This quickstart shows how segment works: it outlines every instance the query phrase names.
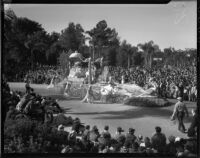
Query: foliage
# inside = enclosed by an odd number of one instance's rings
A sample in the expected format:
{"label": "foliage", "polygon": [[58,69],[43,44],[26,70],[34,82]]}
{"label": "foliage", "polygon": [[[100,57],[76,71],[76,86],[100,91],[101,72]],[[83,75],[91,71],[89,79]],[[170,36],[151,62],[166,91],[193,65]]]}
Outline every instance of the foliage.
{"label": "foliage", "polygon": [[130,68],[131,64],[132,66],[134,62],[133,61],[134,54],[137,53],[138,49],[137,47],[133,46],[130,44],[129,45],[125,39],[120,46],[120,47],[117,58],[120,66]]}
{"label": "foliage", "polygon": [[155,44],[154,43],[153,41],[149,41],[149,42],[143,44],[139,43],[141,44],[138,44],[139,49],[140,48],[144,51],[144,55],[145,63],[146,66],[151,68],[152,66],[152,60],[153,62],[152,56],[154,52],[156,52],[160,51],[159,46]]}
{"label": "foliage", "polygon": [[100,21],[99,21],[94,28],[89,31],[86,31],[90,36],[91,37],[90,42],[95,49],[95,59],[101,57],[102,55],[102,53],[105,47],[117,47],[119,45],[119,41],[118,34],[115,29],[111,29],[111,28],[107,26],[107,22],[104,20]]}
{"label": "foliage", "polygon": [[69,23],[68,27],[65,29],[61,31],[61,34],[59,38],[59,43],[65,51],[69,51],[71,49],[72,51],[79,50],[79,49],[83,44],[84,46],[85,41],[85,38],[83,33],[84,31],[81,25],[80,24],[76,24],[76,25],[72,22],[70,23]]}
{"label": "foliage", "polygon": [[25,138],[26,138],[31,135],[33,134],[33,132],[34,122],[29,119],[25,118],[23,119],[12,120],[8,120],[5,122],[4,129],[4,137],[7,138],[11,138],[15,136],[21,136]]}

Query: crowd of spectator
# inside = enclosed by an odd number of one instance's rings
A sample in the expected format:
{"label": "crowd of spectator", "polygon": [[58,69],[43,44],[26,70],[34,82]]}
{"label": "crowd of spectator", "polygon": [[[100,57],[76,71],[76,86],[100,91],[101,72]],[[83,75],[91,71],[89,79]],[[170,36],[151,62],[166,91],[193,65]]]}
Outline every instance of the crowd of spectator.
{"label": "crowd of spectator", "polygon": [[7,153],[64,153],[135,153],[148,155],[155,154],[161,154],[170,156],[185,157],[196,157],[197,151],[197,139],[194,133],[188,134],[189,138],[184,138],[176,137],[172,135],[168,137],[168,143],[165,134],[161,132],[161,127],[155,127],[155,133],[153,133],[152,137],[144,137],[141,135],[135,136],[135,129],[129,128],[128,132],[124,134],[124,130],[119,126],[116,130],[116,135],[111,135],[109,131],[109,126],[105,126],[103,131],[101,133],[97,127],[98,126],[93,126],[91,130],[89,125],[85,126],[85,130],[81,133],[74,128],[72,128],[72,131],[68,132],[64,130],[64,126],[59,125],[57,129],[49,126],[48,125],[44,125],[46,129],[44,129],[50,133],[50,135],[46,136],[39,132],[36,136],[29,135],[25,142],[23,136],[19,135],[14,136],[4,147],[4,151]]}
{"label": "crowd of spectator", "polygon": [[[155,127],[155,133],[152,134],[152,137],[147,137],[140,135],[135,135],[135,128],[129,128],[127,133],[120,126],[116,130],[116,134],[112,136],[109,130],[109,126],[104,127],[103,131],[100,131],[97,126],[90,127],[90,125],[86,125],[83,129],[79,128],[84,125],[82,125],[80,119],[76,118],[72,124],[72,129],[69,131],[65,130],[64,122],[57,122],[57,124],[52,124],[52,122],[45,121],[34,124],[34,121],[30,119],[27,120],[19,119],[17,121],[15,117],[6,117],[6,120],[4,126],[6,132],[4,134],[4,152],[7,153],[128,153],[151,154],[157,154],[172,155],[180,157],[195,157],[197,152],[197,130],[196,132],[197,125],[192,122],[191,126],[192,130],[188,130],[187,138],[176,137],[172,135],[167,139],[165,135],[162,131],[161,127]],[[7,114],[14,109],[9,107],[16,107],[15,97],[14,97],[17,93],[10,91],[9,87],[4,81],[4,102],[7,103],[9,99],[13,105],[7,104],[9,110]],[[65,118],[63,120],[68,121],[72,118],[67,118],[62,112],[55,117]],[[196,115],[193,119],[197,119]],[[16,132],[8,132],[13,130]],[[59,120],[58,118],[54,120]],[[18,126],[14,128],[13,126]]]}
{"label": "crowd of spectator", "polygon": [[[192,101],[196,101],[197,97],[197,88],[196,75],[196,71],[194,66],[178,67],[168,68],[170,67],[154,67],[150,69],[142,67],[133,67],[129,69],[124,68],[116,66],[108,66],[109,72],[115,82],[122,83],[123,78],[124,79],[123,83],[131,83],[136,84],[146,89],[152,86],[153,82],[156,87],[157,94],[159,97],[172,98],[176,98],[179,96],[185,100]],[[16,74],[16,79],[13,81],[20,81],[24,82],[28,78],[31,83],[41,84],[45,83],[50,85],[52,78],[57,76],[58,81],[63,75],[61,69],[54,66],[39,66],[32,70],[28,71],[25,75],[20,75]],[[96,74],[96,79],[99,75],[101,74]],[[96,72],[102,72],[97,70]]]}
{"label": "crowd of spectator", "polygon": [[11,78],[9,78],[9,81],[12,82],[23,82],[28,78],[31,83],[40,84],[48,84],[50,83],[52,78],[54,77],[52,76],[57,76],[59,77],[62,73],[62,72],[61,68],[60,68],[56,66],[50,66],[46,65],[40,66],[42,65],[38,66],[37,66],[32,70],[20,72],[15,75],[15,77]]}
{"label": "crowd of spectator", "polygon": [[156,67],[149,69],[136,67],[128,69],[125,69],[121,67],[113,67],[109,66],[109,71],[115,82],[122,83],[122,75],[125,83],[133,83],[145,88],[146,88],[150,87],[153,82],[156,86],[158,96],[162,97],[171,98],[176,98],[180,96],[184,98],[184,100],[192,101],[196,101],[197,97],[197,91],[196,72],[195,67],[186,67],[182,68],[176,67],[171,68],[163,67],[162,68]]}

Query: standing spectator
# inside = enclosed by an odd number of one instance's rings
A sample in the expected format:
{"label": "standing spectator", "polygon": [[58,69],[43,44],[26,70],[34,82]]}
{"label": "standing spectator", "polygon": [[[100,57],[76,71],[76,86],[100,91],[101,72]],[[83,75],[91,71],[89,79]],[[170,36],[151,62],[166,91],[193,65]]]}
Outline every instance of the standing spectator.
{"label": "standing spectator", "polygon": [[186,106],[183,102],[182,97],[178,97],[178,99],[177,97],[178,101],[175,105],[174,110],[172,115],[171,120],[174,120],[176,115],[177,118],[179,123],[178,126],[178,130],[182,132],[186,132],[186,131],[183,121],[185,114],[186,114],[188,118],[189,116],[189,114]]}
{"label": "standing spectator", "polygon": [[28,80],[27,78],[25,86],[26,90],[26,93],[29,94],[31,90],[29,78]]}
{"label": "standing spectator", "polygon": [[194,136],[197,131],[198,121],[197,109],[193,110],[195,109],[192,109],[192,113],[193,117],[192,116],[192,121],[188,129],[188,136],[191,135],[193,136],[193,134]]}
{"label": "standing spectator", "polygon": [[197,90],[195,85],[193,83],[191,90],[191,101],[196,101],[196,96]]}
{"label": "standing spectator", "polygon": [[178,84],[179,93],[179,97],[182,97],[183,99],[184,93],[184,87],[183,82],[180,82],[180,84]]}
{"label": "standing spectator", "polygon": [[166,138],[165,134],[161,133],[161,128],[159,127],[155,127],[156,133],[154,134],[153,135],[151,138],[152,147],[158,151],[159,153],[163,153],[166,146]]}

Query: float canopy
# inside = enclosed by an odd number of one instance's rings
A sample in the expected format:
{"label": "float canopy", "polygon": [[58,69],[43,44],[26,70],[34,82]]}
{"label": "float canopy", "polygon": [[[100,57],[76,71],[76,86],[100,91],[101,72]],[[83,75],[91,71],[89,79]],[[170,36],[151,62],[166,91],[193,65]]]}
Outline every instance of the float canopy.
{"label": "float canopy", "polygon": [[82,59],[82,55],[76,51],[70,55],[69,58],[72,59]]}

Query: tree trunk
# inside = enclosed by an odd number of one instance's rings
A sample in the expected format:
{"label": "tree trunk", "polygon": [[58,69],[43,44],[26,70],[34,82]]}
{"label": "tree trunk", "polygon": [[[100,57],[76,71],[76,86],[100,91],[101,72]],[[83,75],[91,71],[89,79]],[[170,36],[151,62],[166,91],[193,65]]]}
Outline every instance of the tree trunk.
{"label": "tree trunk", "polygon": [[152,55],[150,53],[149,58],[149,65],[151,69],[152,66]]}
{"label": "tree trunk", "polygon": [[130,67],[130,54],[128,54],[128,70]]}

